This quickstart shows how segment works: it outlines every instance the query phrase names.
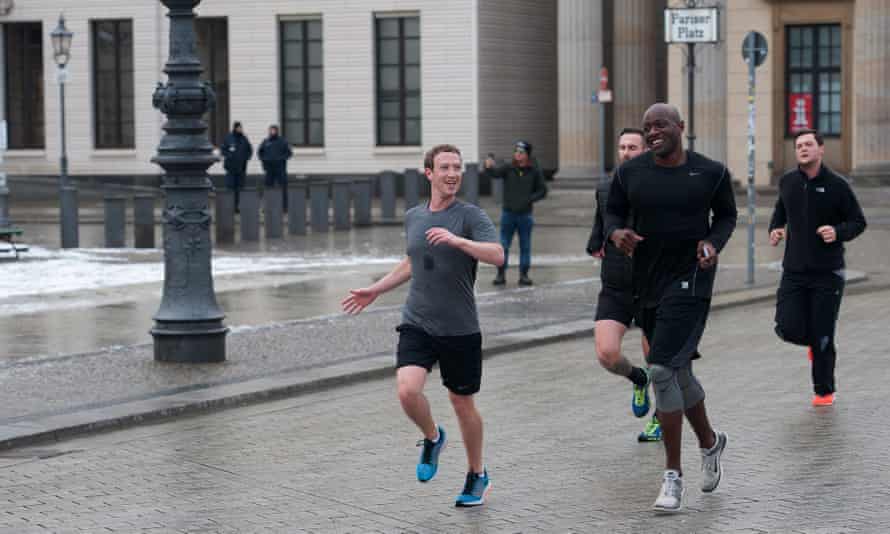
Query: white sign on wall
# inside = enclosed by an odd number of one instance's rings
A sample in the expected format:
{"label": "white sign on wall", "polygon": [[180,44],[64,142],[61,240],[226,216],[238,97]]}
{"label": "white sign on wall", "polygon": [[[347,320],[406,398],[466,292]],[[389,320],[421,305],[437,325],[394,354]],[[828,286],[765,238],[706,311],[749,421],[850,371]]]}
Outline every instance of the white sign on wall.
{"label": "white sign on wall", "polygon": [[3,119],[0,123],[0,150],[7,150],[8,148],[7,125],[7,121]]}
{"label": "white sign on wall", "polygon": [[719,42],[719,12],[717,8],[695,8],[691,9],[680,8],[676,9],[665,9],[665,43],[706,43]]}

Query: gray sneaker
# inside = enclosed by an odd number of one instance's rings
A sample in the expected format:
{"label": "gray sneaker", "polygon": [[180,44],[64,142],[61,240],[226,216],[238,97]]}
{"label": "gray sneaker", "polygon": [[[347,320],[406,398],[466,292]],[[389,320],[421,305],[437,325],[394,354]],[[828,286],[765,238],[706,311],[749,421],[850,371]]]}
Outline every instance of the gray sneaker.
{"label": "gray sneaker", "polygon": [[722,473],[721,457],[727,443],[727,436],[724,432],[715,431],[716,439],[716,445],[709,451],[701,448],[702,460],[702,475],[703,475],[701,488],[703,492],[711,492],[716,489],[721,479]]}
{"label": "gray sneaker", "polygon": [[674,513],[682,510],[685,491],[683,487],[683,481],[678,472],[674,470],[665,470],[661,491],[652,508],[657,512],[670,513]]}

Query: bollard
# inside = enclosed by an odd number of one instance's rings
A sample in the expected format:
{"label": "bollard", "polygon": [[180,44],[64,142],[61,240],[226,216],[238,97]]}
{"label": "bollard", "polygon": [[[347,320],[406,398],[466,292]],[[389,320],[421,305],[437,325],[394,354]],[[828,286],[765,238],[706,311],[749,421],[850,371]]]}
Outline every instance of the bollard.
{"label": "bollard", "polygon": [[325,179],[316,179],[311,181],[309,186],[310,192],[311,225],[313,232],[327,232],[329,225],[329,182]]}
{"label": "bollard", "polygon": [[380,187],[381,209],[381,219],[388,221],[395,219],[396,189],[396,174],[391,171],[385,171],[379,175]]}
{"label": "bollard", "polygon": [[373,192],[373,180],[369,177],[364,177],[353,180],[352,188],[354,201],[354,224],[357,226],[368,226],[372,224],[372,218],[371,211]]}
{"label": "bollard", "polygon": [[406,169],[404,173],[404,186],[405,208],[406,212],[419,203],[420,175],[417,169]]}
{"label": "bollard", "polygon": [[255,178],[248,176],[245,181],[245,185],[240,194],[240,227],[241,241],[259,241],[259,200]]}
{"label": "bollard", "polygon": [[155,204],[155,200],[154,196],[136,196],[134,199],[134,244],[135,248],[144,249],[151,249],[155,248],[155,220],[154,216]]}
{"label": "bollard", "polygon": [[306,235],[306,201],[307,185],[305,176],[298,176],[296,177],[289,177],[288,202],[289,207],[288,212],[288,233],[291,235]]}
{"label": "bollard", "polygon": [[461,189],[463,195],[463,199],[467,202],[478,205],[479,201],[479,171],[478,164],[474,163],[467,163],[463,175]]}
{"label": "bollard", "polygon": [[227,189],[216,189],[215,194],[215,206],[214,219],[216,230],[216,243],[234,243],[235,225],[234,200],[235,192]]}
{"label": "bollard", "polygon": [[492,195],[493,199],[497,205],[503,205],[503,179],[494,177],[491,179]]}
{"label": "bollard", "polygon": [[126,197],[106,193],[104,200],[104,226],[105,248],[123,248],[126,244]]}
{"label": "bollard", "polygon": [[335,179],[332,185],[332,192],[334,208],[334,226],[335,230],[349,230],[351,227],[351,192],[350,192],[352,180],[347,178]]}
{"label": "bollard", "polygon": [[270,187],[265,189],[263,197],[263,208],[264,214],[263,219],[265,230],[265,237],[268,239],[281,238],[283,234],[283,196],[282,198],[283,191],[278,187]]}
{"label": "bollard", "polygon": [[69,186],[63,186],[60,191],[60,214],[61,236],[61,248],[79,248],[79,224],[78,201],[78,191],[75,187]]}

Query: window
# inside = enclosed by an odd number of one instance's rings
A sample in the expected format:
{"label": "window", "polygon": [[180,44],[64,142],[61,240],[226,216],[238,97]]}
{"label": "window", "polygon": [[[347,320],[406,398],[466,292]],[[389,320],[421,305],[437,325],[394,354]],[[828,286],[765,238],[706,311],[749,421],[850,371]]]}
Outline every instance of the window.
{"label": "window", "polygon": [[42,45],[42,23],[5,23],[4,27],[5,39],[5,87],[6,91],[5,112],[8,129],[8,148],[13,149],[41,149],[45,147],[43,50]]}
{"label": "window", "polygon": [[283,134],[293,146],[319,147],[324,145],[324,93],[322,39],[322,20],[288,20],[280,22],[281,48],[281,102]]}
{"label": "window", "polygon": [[421,105],[420,48],[419,17],[378,17],[375,21],[376,59],[376,95],[377,145],[421,145]]}
{"label": "window", "polygon": [[96,148],[134,148],[134,97],[132,20],[102,20],[92,22],[93,55],[94,139]]}
{"label": "window", "polygon": [[788,95],[786,130],[786,135],[791,136],[795,131],[805,128],[815,128],[827,136],[839,136],[841,132],[842,87],[841,68],[842,57],[841,26],[837,24],[822,24],[824,25],[786,26],[786,91]]}
{"label": "window", "polygon": [[230,129],[229,118],[229,88],[228,63],[227,18],[197,18],[195,22],[198,55],[203,68],[202,79],[210,82],[216,97],[216,106],[203,117],[208,126],[208,135],[211,142],[214,146],[219,146],[222,142]]}

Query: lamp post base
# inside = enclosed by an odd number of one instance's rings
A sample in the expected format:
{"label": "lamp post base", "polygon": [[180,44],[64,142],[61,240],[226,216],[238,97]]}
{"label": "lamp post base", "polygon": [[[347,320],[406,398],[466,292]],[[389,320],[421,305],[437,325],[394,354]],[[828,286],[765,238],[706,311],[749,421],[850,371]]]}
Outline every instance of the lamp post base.
{"label": "lamp post base", "polygon": [[157,324],[150,332],[154,339],[154,359],[159,362],[178,363],[220,363],[226,360],[226,336],[229,329],[220,322],[214,322],[209,324]]}

